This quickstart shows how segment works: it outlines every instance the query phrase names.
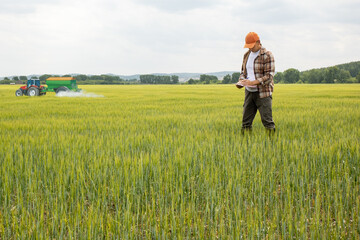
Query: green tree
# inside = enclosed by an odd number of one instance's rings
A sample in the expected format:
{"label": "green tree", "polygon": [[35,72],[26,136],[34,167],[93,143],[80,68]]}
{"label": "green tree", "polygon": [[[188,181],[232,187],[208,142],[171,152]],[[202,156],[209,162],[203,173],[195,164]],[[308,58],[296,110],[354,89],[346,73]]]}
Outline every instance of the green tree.
{"label": "green tree", "polygon": [[324,78],[322,82],[325,83],[332,83],[336,82],[336,81],[338,78],[339,73],[340,69],[337,67],[330,67],[325,69],[325,80]]}
{"label": "green tree", "polygon": [[0,81],[1,84],[10,84],[11,81],[10,80],[8,77],[5,77],[4,80]]}
{"label": "green tree", "polygon": [[78,75],[77,74],[76,79],[79,81],[86,81],[88,78],[86,75],[82,74]]}
{"label": "green tree", "polygon": [[350,78],[351,80],[351,75],[349,71],[344,69],[340,69],[338,76],[337,82],[343,83],[347,82]]}
{"label": "green tree", "polygon": [[92,75],[88,78],[91,80],[104,80],[102,76],[98,75]]}
{"label": "green tree", "polygon": [[304,81],[308,83],[321,83],[324,79],[324,71],[323,71],[319,69],[313,69],[309,71],[307,71],[303,74],[304,78]]}
{"label": "green tree", "polygon": [[186,82],[189,84],[195,84],[195,80],[191,78]]}
{"label": "green tree", "polygon": [[299,81],[300,79],[300,73],[297,69],[291,68],[289,69],[288,69],[284,72],[283,76],[284,78],[284,82],[287,83],[295,83]]}
{"label": "green tree", "polygon": [[232,75],[231,83],[237,83],[239,80],[240,76],[240,72],[234,72]]}
{"label": "green tree", "polygon": [[174,75],[175,77],[166,76],[162,76],[156,75],[146,74],[148,75],[140,75],[140,82],[143,84],[172,84],[177,81],[178,81],[178,77]]}
{"label": "green tree", "polygon": [[277,72],[274,77],[274,83],[276,83],[283,82],[284,78],[283,73],[281,72]]}
{"label": "green tree", "polygon": [[39,77],[39,78],[41,82],[41,83],[45,83],[46,79],[50,77],[52,77],[52,75],[46,74],[42,75]]}
{"label": "green tree", "polygon": [[213,83],[217,83],[218,81],[218,80],[217,76],[211,75],[202,74],[201,76],[200,74],[200,82],[203,83],[208,84]]}
{"label": "green tree", "polygon": [[179,83],[179,77],[175,75],[172,75],[171,78],[172,84],[176,84]]}
{"label": "green tree", "polygon": [[356,77],[357,75],[360,71],[360,61],[356,61],[358,62],[352,62],[344,64],[337,65],[336,67],[340,68],[341,69],[349,71],[349,72],[351,76],[352,77]]}
{"label": "green tree", "polygon": [[358,83],[360,83],[360,72],[359,72],[356,77]]}
{"label": "green tree", "polygon": [[340,69],[339,67],[335,66],[331,67],[329,67],[324,70],[324,78],[322,82],[329,83],[334,83],[338,82],[343,83],[347,82],[351,77],[351,75],[349,71],[344,69]]}
{"label": "green tree", "polygon": [[232,79],[230,74],[228,74],[225,76],[224,77],[222,81],[223,84],[229,84],[230,83]]}

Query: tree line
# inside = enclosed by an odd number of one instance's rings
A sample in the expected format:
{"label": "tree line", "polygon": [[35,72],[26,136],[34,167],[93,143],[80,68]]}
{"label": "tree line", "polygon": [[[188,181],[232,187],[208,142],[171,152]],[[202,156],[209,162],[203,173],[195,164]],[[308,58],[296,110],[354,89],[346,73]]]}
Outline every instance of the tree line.
{"label": "tree line", "polygon": [[[325,68],[315,69],[300,72],[298,69],[290,68],[283,72],[277,72],[274,77],[274,82],[277,83],[360,83],[360,61],[358,61]],[[85,85],[89,84],[93,85],[106,84],[111,85],[122,84],[120,85],[129,84],[179,84],[179,76],[173,75],[170,76],[166,75],[156,75],[150,74],[140,75],[140,80],[136,79],[127,80],[114,75],[87,75],[81,74],[75,76],[79,85]],[[204,74],[200,75],[199,79],[190,78],[185,84],[232,84],[238,82],[240,72],[233,72],[235,73],[225,75],[222,80],[219,80],[217,76]],[[11,78],[7,77],[4,80],[0,81],[0,84],[8,84],[12,83],[21,84],[25,84],[27,80],[27,76],[16,76]],[[71,77],[71,75],[54,75],[44,74],[39,77],[42,84],[45,84],[45,80],[50,77]]]}
{"label": "tree line", "polygon": [[[77,84],[82,85],[115,85],[120,84],[118,85],[133,84],[137,84],[140,82],[136,79],[132,79],[128,80],[123,79],[118,76],[112,75],[87,75],[82,74],[74,76],[77,80]],[[24,84],[27,82],[28,78],[25,76],[16,76],[11,78],[5,77],[4,80],[0,81],[1,84],[8,84],[13,83],[20,84]],[[39,77],[41,84],[45,84],[46,83],[46,79],[50,77],[74,77],[70,75],[55,75],[46,74],[39,76]]]}
{"label": "tree line", "polygon": [[[82,74],[74,76],[77,80],[77,84],[82,85],[114,85],[137,84],[179,84],[179,77],[175,75],[170,76],[146,75],[140,75],[140,80],[134,79],[126,80],[114,75],[87,75]],[[4,80],[0,81],[0,84],[8,84],[12,83],[19,84],[26,84],[28,78],[25,76],[15,76],[10,79],[9,77],[5,77]],[[41,84],[46,84],[46,79],[50,77],[74,77],[70,75],[56,75],[44,74],[39,77]]]}
{"label": "tree line", "polygon": [[175,75],[169,76],[163,76],[157,75],[147,74],[145,75],[140,75],[140,83],[143,84],[175,84],[179,83],[179,77]]}
{"label": "tree line", "polygon": [[299,70],[292,68],[288,69],[283,72],[277,72],[274,77],[274,82],[277,83],[360,83],[360,61],[356,62],[353,62],[345,64],[338,65],[330,67],[317,69],[313,69],[305,71],[300,72]]}
{"label": "tree line", "polygon": [[200,75],[200,79],[195,79],[191,78],[186,82],[189,84],[227,84],[234,83],[238,82],[240,76],[240,72],[235,72],[230,75],[230,73],[223,77],[223,80],[219,80],[217,76],[204,74]]}
{"label": "tree line", "polygon": [[[299,70],[292,68],[288,69],[283,72],[277,72],[274,77],[274,82],[277,83],[343,83],[360,83],[360,61],[358,61],[325,68],[315,69],[300,72]],[[240,72],[235,72],[231,75],[229,74],[224,77],[222,81],[218,80],[216,76],[206,75],[201,75],[200,79],[196,80],[192,79],[188,80],[187,84],[229,84],[238,82]]]}

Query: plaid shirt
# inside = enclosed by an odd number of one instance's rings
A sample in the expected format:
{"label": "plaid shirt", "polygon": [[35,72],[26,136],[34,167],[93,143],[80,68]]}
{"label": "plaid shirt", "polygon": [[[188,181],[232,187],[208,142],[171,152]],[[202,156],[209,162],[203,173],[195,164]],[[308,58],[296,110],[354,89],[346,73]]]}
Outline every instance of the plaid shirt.
{"label": "plaid shirt", "polygon": [[[266,50],[265,48],[261,47],[260,52],[258,56],[254,61],[254,69],[255,77],[261,84],[256,86],[258,86],[259,96],[260,98],[264,98],[269,96],[272,94],[274,86],[273,78],[275,74],[275,61],[273,56],[271,52]],[[243,60],[242,68],[240,76],[240,80],[246,79],[247,77],[246,65],[248,58],[250,54],[250,50],[245,53]]]}

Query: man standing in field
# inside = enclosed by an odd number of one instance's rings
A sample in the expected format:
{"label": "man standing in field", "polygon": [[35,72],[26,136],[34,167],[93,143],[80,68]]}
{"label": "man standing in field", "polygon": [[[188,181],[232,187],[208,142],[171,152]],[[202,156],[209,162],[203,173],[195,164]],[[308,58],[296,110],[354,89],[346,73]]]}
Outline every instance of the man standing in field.
{"label": "man standing in field", "polygon": [[244,48],[249,48],[249,51],[245,53],[243,60],[239,82],[235,85],[239,88],[245,87],[245,98],[243,108],[242,131],[251,130],[253,121],[258,109],[260,113],[262,123],[269,132],[275,132],[275,124],[272,117],[272,95],[274,84],[273,79],[275,72],[275,63],[274,58],[271,52],[262,47],[259,36],[255,32],[251,32],[246,35]]}

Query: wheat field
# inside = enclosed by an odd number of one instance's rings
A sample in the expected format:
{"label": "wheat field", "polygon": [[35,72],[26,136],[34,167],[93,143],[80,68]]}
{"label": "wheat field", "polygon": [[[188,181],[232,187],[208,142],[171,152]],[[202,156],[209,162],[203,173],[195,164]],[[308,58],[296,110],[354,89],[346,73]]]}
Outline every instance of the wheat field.
{"label": "wheat field", "polygon": [[360,108],[360,84],[339,85],[285,85],[277,84],[273,96],[273,115],[277,130],[274,136],[268,136],[261,123],[259,114],[255,117],[252,134],[240,135],[244,89],[238,90],[232,85],[168,85],[88,86],[79,86],[89,93],[82,97],[57,97],[53,92],[41,97],[15,97],[14,93],[18,86],[0,86],[0,239],[359,239],[360,233]]}

